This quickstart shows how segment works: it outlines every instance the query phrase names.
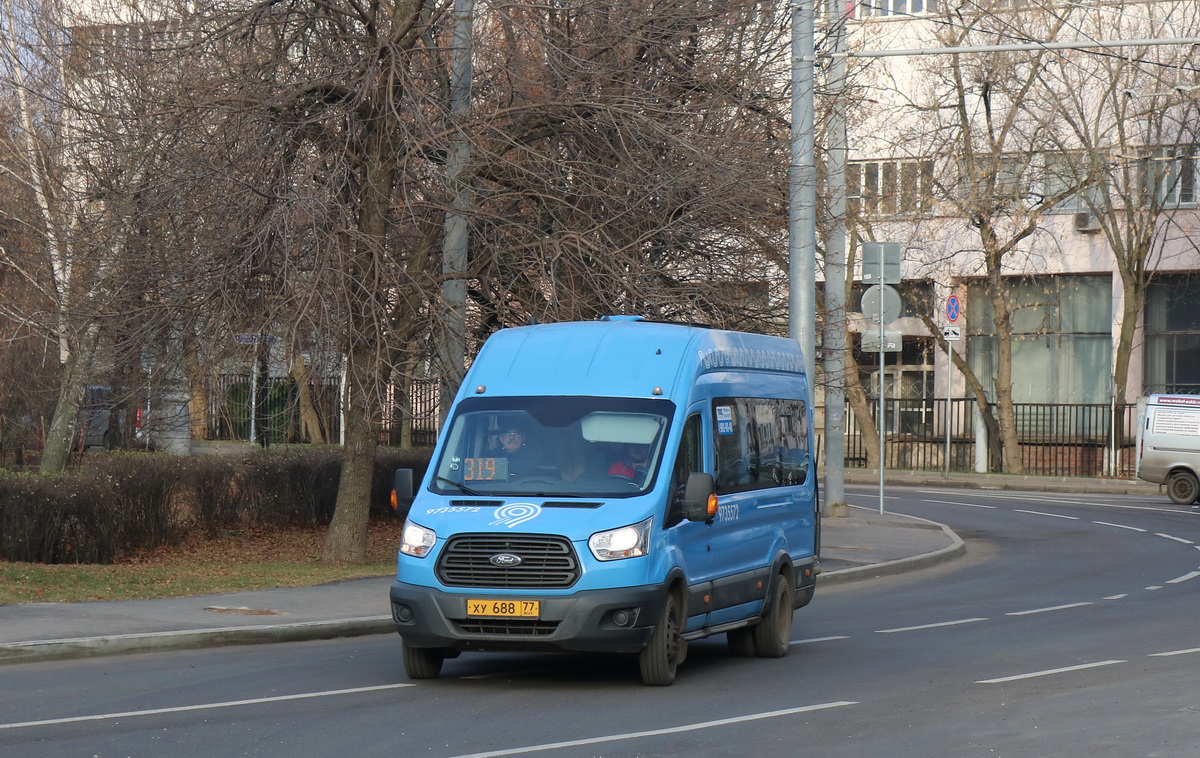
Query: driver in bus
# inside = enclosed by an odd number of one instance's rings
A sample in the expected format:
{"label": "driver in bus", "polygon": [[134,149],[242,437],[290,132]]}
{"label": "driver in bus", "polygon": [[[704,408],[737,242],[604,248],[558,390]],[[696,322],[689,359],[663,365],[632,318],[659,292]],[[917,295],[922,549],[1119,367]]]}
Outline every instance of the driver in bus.
{"label": "driver in bus", "polygon": [[524,430],[520,427],[515,425],[508,425],[498,436],[501,447],[500,454],[507,458],[508,474],[510,478],[528,474],[533,468],[526,446],[526,438]]}

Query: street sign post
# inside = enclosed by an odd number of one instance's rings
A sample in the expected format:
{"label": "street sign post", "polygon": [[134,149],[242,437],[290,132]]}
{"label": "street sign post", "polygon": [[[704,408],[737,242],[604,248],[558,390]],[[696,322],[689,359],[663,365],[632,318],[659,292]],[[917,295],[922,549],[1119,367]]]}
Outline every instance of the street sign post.
{"label": "street sign post", "polygon": [[899,316],[901,311],[901,297],[893,287],[885,284],[872,286],[863,293],[861,307],[863,315],[877,325],[884,325],[896,320]]}
{"label": "street sign post", "polygon": [[[951,294],[945,302],[944,314],[949,325],[942,327],[942,336],[947,342],[960,341],[962,326],[959,322],[965,316],[965,310],[958,296]],[[954,365],[951,356],[952,348],[947,344],[947,388],[944,418],[945,432],[945,453],[944,457],[945,465],[944,473],[948,478],[950,467],[951,445],[951,421],[952,397],[950,377]]]}
{"label": "street sign post", "polygon": [[862,280],[864,284],[899,284],[901,280],[901,247],[900,243],[862,242]]}
{"label": "street sign post", "polygon": [[901,352],[902,336],[900,332],[885,332],[883,326],[899,317],[901,304],[899,294],[889,285],[901,283],[901,245],[897,243],[863,242],[862,247],[862,282],[874,285],[863,294],[862,312],[869,319],[878,325],[877,339],[869,338],[865,331],[862,336],[864,352],[872,346],[878,351],[879,369],[878,385],[879,409],[878,429],[879,439],[879,498],[880,514],[884,512],[885,416],[884,393],[884,373],[886,365],[885,352]]}
{"label": "street sign post", "polygon": [[865,352],[902,352],[902,332],[889,330],[882,333],[882,337],[878,334],[866,332],[862,333],[861,349]]}
{"label": "street sign post", "polygon": [[961,301],[956,295],[950,295],[947,299],[945,307],[945,313],[947,321],[952,324],[958,321],[963,312]]}

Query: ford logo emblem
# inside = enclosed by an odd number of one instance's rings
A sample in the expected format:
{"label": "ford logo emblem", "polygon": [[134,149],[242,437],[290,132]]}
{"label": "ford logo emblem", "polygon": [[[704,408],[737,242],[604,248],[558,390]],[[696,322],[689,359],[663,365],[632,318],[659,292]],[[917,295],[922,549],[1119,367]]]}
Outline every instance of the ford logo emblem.
{"label": "ford logo emblem", "polygon": [[519,566],[522,562],[522,557],[508,553],[501,553],[492,556],[489,560],[490,564],[497,567],[512,567]]}

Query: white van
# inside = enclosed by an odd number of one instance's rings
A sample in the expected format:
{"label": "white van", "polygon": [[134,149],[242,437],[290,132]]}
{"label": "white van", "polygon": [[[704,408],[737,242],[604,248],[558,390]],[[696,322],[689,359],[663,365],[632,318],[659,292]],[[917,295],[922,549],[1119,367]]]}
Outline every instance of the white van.
{"label": "white van", "polygon": [[1154,394],[1147,399],[1138,425],[1137,458],[1136,470],[1138,478],[1159,484],[1166,484],[1168,495],[1172,502],[1181,505],[1190,505],[1200,499],[1200,396]]}

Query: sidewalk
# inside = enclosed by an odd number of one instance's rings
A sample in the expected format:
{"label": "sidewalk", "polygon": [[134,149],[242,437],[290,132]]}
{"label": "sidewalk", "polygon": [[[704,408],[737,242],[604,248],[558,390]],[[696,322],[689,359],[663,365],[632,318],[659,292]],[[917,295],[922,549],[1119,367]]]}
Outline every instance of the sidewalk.
{"label": "sidewalk", "polygon": [[[390,614],[388,592],[391,576],[345,581],[313,587],[276,589],[184,598],[63,604],[0,605],[0,663],[19,662],[216,646],[333,638],[373,634],[395,634]],[[925,567],[962,555],[966,547],[959,537],[942,524],[895,514],[851,507],[849,518],[823,518],[820,588]],[[1106,480],[1057,480],[1033,477],[915,474],[888,472],[886,485],[1041,490],[1060,487],[1064,490],[1158,495],[1156,485]],[[847,470],[846,485],[869,485],[877,483],[877,473],[859,470]]]}

